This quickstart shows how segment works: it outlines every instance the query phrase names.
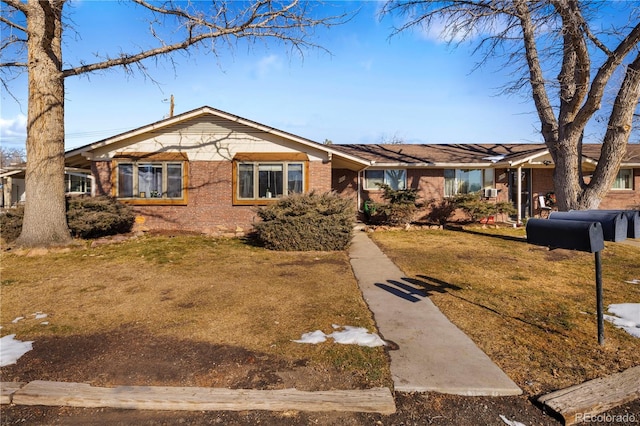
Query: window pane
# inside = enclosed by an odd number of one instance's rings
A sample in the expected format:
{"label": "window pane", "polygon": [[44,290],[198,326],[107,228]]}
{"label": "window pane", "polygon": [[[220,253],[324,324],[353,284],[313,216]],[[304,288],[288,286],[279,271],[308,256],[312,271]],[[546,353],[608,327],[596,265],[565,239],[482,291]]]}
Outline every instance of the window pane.
{"label": "window pane", "polygon": [[259,195],[260,198],[267,198],[279,196],[283,194],[283,164],[259,164],[258,167]]}
{"label": "window pane", "polygon": [[406,170],[385,170],[384,180],[386,184],[390,186],[394,190],[402,190],[406,189]]}
{"label": "window pane", "polygon": [[162,197],[162,164],[140,164],[138,167],[138,190],[141,197],[159,198]]}
{"label": "window pane", "polygon": [[494,186],[494,178],[495,172],[494,174],[494,169],[485,169],[484,172],[484,182],[483,187],[489,188],[493,188]]}
{"label": "window pane", "polygon": [[238,164],[238,194],[239,198],[254,198],[254,164]]}
{"label": "window pane", "polygon": [[613,189],[632,189],[632,169],[621,169],[618,174],[614,182]]}
{"label": "window pane", "polygon": [[133,197],[133,164],[118,164],[118,197],[124,198],[128,198]]}
{"label": "window pane", "polygon": [[287,171],[288,169],[287,178],[287,184],[288,194],[299,193],[303,192],[303,164],[288,164]]}
{"label": "window pane", "polygon": [[182,181],[183,175],[182,168],[182,164],[167,164],[167,198],[182,198],[182,190],[183,186]]}
{"label": "window pane", "polygon": [[456,190],[455,183],[456,181],[455,176],[456,174],[454,169],[444,169],[445,186],[444,190],[445,197],[448,197],[456,195]]}
{"label": "window pane", "polygon": [[473,170],[468,170],[468,192],[476,192],[481,190],[483,186],[483,181],[482,170],[478,169]]}
{"label": "window pane", "polygon": [[384,184],[384,170],[365,170],[365,189],[379,189],[378,184]]}
{"label": "window pane", "polygon": [[87,178],[85,177],[74,175],[68,175],[68,176],[70,180],[69,191],[72,192],[83,192],[81,193],[87,192],[87,184],[86,182]]}
{"label": "window pane", "polygon": [[469,192],[469,170],[457,169],[456,172],[456,194],[465,194]]}

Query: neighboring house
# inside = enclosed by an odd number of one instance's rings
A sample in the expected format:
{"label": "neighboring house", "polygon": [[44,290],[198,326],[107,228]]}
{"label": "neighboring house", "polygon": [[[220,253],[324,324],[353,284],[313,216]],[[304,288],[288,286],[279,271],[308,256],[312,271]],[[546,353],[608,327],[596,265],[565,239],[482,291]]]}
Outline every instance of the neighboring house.
{"label": "neighboring house", "polygon": [[[460,193],[481,191],[487,200],[512,202],[518,211],[517,219],[540,215],[539,197],[554,191],[553,178],[553,161],[546,146],[542,144],[390,144],[383,145],[367,144],[363,145],[334,145],[342,152],[368,160],[372,164],[360,173],[333,171],[343,177],[341,182],[334,182],[334,187],[338,192],[348,194],[355,188],[359,188],[360,198],[379,201],[381,193],[377,183],[386,183],[396,189],[415,188],[423,201],[437,200]],[[600,209],[627,209],[640,207],[640,145],[630,144],[614,185],[600,205]],[[601,144],[585,144],[583,148],[582,169],[587,180],[597,163]]]}
{"label": "neighboring house", "polygon": [[[458,193],[482,190],[488,200],[513,202],[519,209],[518,219],[539,214],[537,195],[553,191],[553,164],[545,146],[540,144],[424,145],[403,144],[385,145],[326,145],[206,106],[66,152],[66,166],[92,174],[95,183],[91,193],[110,195],[132,206],[138,214],[137,224],[150,229],[186,230],[213,234],[235,234],[247,232],[258,219],[255,208],[274,202],[284,195],[314,190],[324,192],[332,190],[351,199],[360,208],[366,199],[380,200],[381,191],[376,183],[387,183],[396,188],[417,188],[422,200],[439,199]],[[603,201],[601,208],[628,208],[640,205],[640,145],[630,145],[615,186]],[[596,166],[599,145],[585,145],[583,152],[583,169],[587,175]]]}
{"label": "neighboring house", "polygon": [[[2,189],[1,196],[0,208],[10,208],[24,203],[26,199],[25,182],[26,164],[12,166],[0,171],[0,185]],[[80,169],[67,168],[65,170],[65,178],[66,194],[71,195],[81,195],[79,194],[91,195],[92,180],[93,178],[88,170]]]}

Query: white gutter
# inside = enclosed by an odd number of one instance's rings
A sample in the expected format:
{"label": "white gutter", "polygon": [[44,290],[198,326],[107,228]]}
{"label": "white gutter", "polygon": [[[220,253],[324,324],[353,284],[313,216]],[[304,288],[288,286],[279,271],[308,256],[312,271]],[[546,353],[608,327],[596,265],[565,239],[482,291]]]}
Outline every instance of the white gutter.
{"label": "white gutter", "polygon": [[517,223],[519,226],[522,222],[522,167],[518,165],[517,172]]}
{"label": "white gutter", "polygon": [[358,171],[357,176],[357,210],[359,213],[363,213],[363,209],[361,209],[362,201],[361,193],[362,189],[361,180],[362,182],[362,177],[361,177],[365,170],[366,170],[370,167],[376,162],[372,161],[370,165]]}
{"label": "white gutter", "polygon": [[[434,163],[379,163],[371,162],[374,163],[376,167],[387,168],[415,168],[434,167]],[[370,165],[371,166],[367,166],[367,168],[372,166]]]}

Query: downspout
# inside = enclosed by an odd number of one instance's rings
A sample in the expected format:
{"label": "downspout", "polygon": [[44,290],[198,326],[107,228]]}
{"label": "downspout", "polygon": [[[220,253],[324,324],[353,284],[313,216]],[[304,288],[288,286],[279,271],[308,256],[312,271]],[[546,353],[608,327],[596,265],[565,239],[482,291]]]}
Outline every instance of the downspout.
{"label": "downspout", "polygon": [[517,172],[517,223],[518,225],[522,224],[522,167],[518,165]]}

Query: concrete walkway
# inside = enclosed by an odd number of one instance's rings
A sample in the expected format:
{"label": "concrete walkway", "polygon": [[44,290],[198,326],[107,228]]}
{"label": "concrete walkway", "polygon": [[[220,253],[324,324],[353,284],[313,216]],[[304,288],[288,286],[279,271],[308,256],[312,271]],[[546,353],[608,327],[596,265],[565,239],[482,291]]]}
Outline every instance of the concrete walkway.
{"label": "concrete walkway", "polygon": [[521,389],[476,346],[472,340],[451,323],[429,299],[425,291],[412,283],[402,272],[375,244],[364,232],[356,231],[349,250],[351,264],[365,300],[373,314],[382,338],[395,342],[399,349],[390,351],[391,369],[395,390],[423,392],[427,391],[472,396],[484,395],[497,396],[522,394]]}

